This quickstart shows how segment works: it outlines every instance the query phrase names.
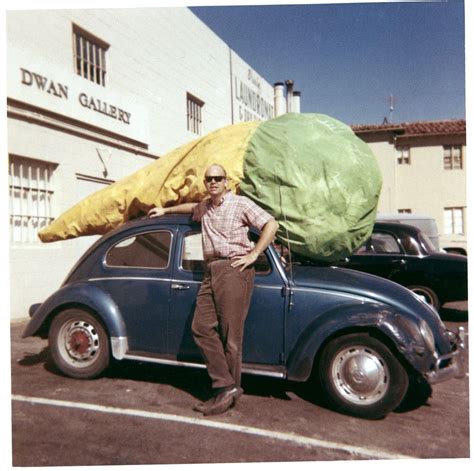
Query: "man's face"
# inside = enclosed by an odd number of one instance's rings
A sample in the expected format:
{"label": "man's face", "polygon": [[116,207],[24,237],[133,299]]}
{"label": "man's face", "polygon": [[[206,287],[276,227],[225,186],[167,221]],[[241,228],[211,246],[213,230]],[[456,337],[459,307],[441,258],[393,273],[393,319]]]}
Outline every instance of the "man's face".
{"label": "man's face", "polygon": [[208,192],[212,196],[219,196],[223,194],[226,190],[226,185],[227,181],[224,170],[217,166],[212,166],[206,170],[204,179],[204,183]]}

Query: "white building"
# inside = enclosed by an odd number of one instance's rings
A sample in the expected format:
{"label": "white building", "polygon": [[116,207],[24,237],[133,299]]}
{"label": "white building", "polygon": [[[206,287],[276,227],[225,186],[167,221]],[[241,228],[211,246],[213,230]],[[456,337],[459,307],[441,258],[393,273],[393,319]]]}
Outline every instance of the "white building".
{"label": "white building", "polygon": [[37,238],[37,230],[89,194],[133,172],[181,144],[221,127],[241,121],[270,119],[274,116],[274,89],[187,8],[7,11],[7,110],[10,195],[10,265],[11,317],[16,318],[27,317],[30,304],[42,301],[58,287],[77,258],[97,237],[85,237],[43,245]]}
{"label": "white building", "polygon": [[369,145],[377,158],[383,177],[383,184],[378,209],[382,213],[406,213],[430,216],[436,220],[442,248],[458,248],[467,249],[467,200],[466,183],[467,179],[466,168],[466,121],[462,119],[449,120],[427,121],[393,124],[371,125],[357,125],[352,127],[355,133]]}

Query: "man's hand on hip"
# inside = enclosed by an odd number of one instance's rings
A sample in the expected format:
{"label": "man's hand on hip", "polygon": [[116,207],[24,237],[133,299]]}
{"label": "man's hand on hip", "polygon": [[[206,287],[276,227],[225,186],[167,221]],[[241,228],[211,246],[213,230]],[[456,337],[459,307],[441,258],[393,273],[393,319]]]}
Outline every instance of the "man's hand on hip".
{"label": "man's hand on hip", "polygon": [[240,271],[242,271],[249,266],[256,262],[258,255],[256,252],[253,251],[243,256],[238,256],[232,259],[231,267],[236,268],[240,267]]}

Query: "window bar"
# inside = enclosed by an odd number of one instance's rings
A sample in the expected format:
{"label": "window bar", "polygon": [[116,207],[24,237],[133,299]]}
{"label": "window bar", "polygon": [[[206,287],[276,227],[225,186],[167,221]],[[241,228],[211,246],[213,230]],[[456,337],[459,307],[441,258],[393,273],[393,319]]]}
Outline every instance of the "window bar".
{"label": "window bar", "polygon": [[95,55],[96,71],[96,75],[95,80],[97,84],[100,84],[101,69],[100,52],[100,47],[97,45],[95,45]]}
{"label": "window bar", "polygon": [[194,132],[197,133],[197,105],[195,101],[193,101],[193,116],[194,128]]}
{"label": "window bar", "polygon": [[19,192],[20,214],[20,241],[23,242],[24,240],[24,226],[23,213],[24,215],[23,208],[23,164],[19,162]]}
{"label": "window bar", "polygon": [[10,208],[10,241],[13,242],[14,238],[14,205],[13,201],[14,197],[14,163],[12,160],[10,163],[10,202],[9,200]]}
{"label": "window bar", "polygon": [[[39,230],[39,228],[41,219],[40,202],[40,198],[41,194],[40,187],[41,169],[38,165],[37,170],[37,174],[38,194],[37,217],[37,223],[36,225]],[[46,200],[45,203],[45,208],[44,213],[45,215],[47,210],[46,207]],[[43,172],[46,172],[46,168],[47,167],[43,168]]]}
{"label": "window bar", "polygon": [[106,63],[105,50],[102,48],[100,48],[101,60],[102,68],[101,85],[105,86],[106,65]]}
{"label": "window bar", "polygon": [[87,47],[87,41],[85,38],[81,37],[82,45],[83,66],[83,77],[88,78],[88,69],[87,71],[88,66]]}
{"label": "window bar", "polygon": [[193,117],[194,133],[197,133],[197,105],[195,101],[193,101]]}
{"label": "window bar", "polygon": [[82,75],[81,74],[81,61],[80,46],[81,48],[80,41],[80,37],[75,32],[74,34],[74,48],[75,68],[76,74]]}
{"label": "window bar", "polygon": [[32,187],[32,166],[28,165],[27,169],[28,175],[28,185],[27,185],[30,190],[26,193],[27,211],[26,215],[27,227],[28,241],[30,241],[30,237],[29,237],[31,230],[32,225],[33,227],[33,206],[34,208],[33,194],[31,189]]}
{"label": "window bar", "polygon": [[92,42],[88,42],[88,47],[89,67],[89,75],[91,80],[95,82],[94,71],[95,64],[94,51],[94,46]]}
{"label": "window bar", "polygon": [[202,115],[202,107],[200,104],[198,107],[198,133],[201,134]]}
{"label": "window bar", "polygon": [[84,76],[84,64],[83,45],[83,40],[82,36],[79,36],[79,48],[80,66],[80,75],[83,76]]}
{"label": "window bar", "polygon": [[47,207],[46,218],[46,222],[49,223],[52,218],[51,217],[51,176],[52,172],[51,171],[51,167],[47,166],[46,181],[46,186],[48,198]]}
{"label": "window bar", "polygon": [[74,67],[76,74],[77,72],[77,36],[73,30],[73,55]]}

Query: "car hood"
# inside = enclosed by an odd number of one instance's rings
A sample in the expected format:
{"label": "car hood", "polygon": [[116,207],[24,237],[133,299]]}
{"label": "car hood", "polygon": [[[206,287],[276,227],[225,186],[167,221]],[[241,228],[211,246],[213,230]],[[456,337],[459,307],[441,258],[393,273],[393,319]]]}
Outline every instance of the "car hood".
{"label": "car hood", "polygon": [[298,288],[319,289],[344,293],[366,298],[395,307],[398,311],[409,312],[413,315],[428,318],[432,321],[440,317],[426,303],[407,289],[400,285],[383,278],[373,275],[349,269],[337,267],[297,266],[293,268],[293,281]]}

